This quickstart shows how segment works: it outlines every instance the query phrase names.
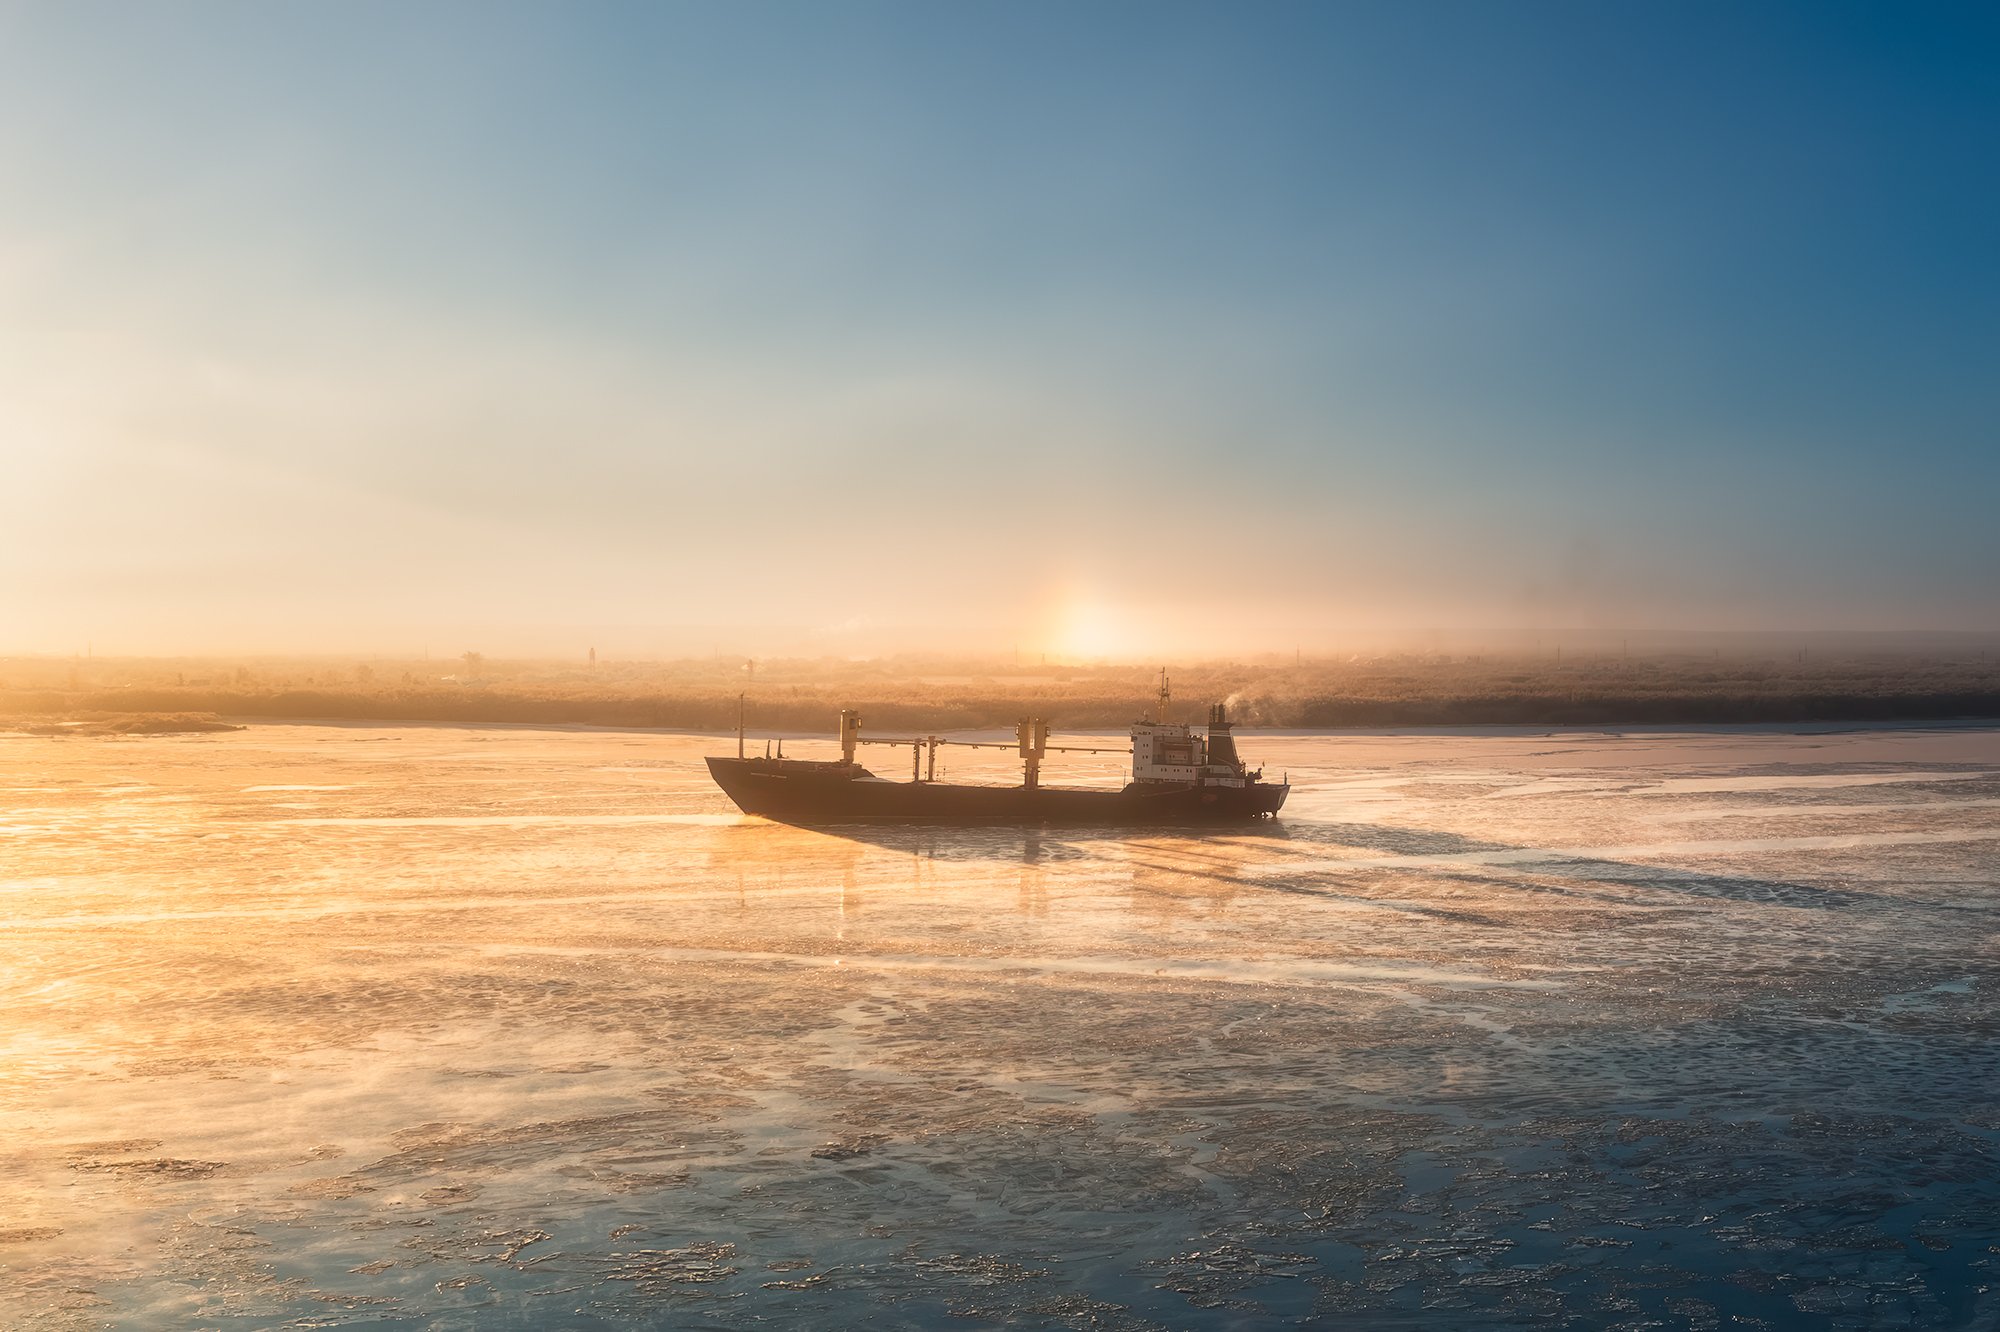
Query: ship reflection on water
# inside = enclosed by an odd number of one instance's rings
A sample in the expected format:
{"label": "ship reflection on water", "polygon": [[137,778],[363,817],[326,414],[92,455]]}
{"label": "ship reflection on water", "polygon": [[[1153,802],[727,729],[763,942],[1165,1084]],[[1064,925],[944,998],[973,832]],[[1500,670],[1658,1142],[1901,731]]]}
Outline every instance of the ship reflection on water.
{"label": "ship reflection on water", "polygon": [[[1294,776],[1283,819],[1209,831],[788,826],[734,815],[698,761],[711,740],[641,734],[278,725],[212,737],[0,742],[5,952],[0,973],[0,1264],[21,1326],[250,1328],[376,1324],[465,1328],[1007,1325],[1079,1328],[1345,1326],[1979,1327],[1992,1324],[2000,973],[1989,948],[2000,906],[2000,740],[1992,731],[1680,736],[1256,737],[1258,755]],[[1116,783],[1116,761],[1083,759],[1072,780]]]}

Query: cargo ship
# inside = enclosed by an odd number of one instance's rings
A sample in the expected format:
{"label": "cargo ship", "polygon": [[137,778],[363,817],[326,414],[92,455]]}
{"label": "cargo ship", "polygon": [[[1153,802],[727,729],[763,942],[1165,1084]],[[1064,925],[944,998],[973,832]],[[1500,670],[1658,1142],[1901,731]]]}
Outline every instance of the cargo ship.
{"label": "cargo ship", "polygon": [[[1275,817],[1290,793],[1288,778],[1272,784],[1240,758],[1224,704],[1211,706],[1205,734],[1166,719],[1170,696],[1164,674],[1157,717],[1132,724],[1130,748],[1049,744],[1047,723],[1032,717],[1018,722],[1015,742],[971,741],[934,736],[864,737],[859,712],[844,710],[839,717],[839,760],[787,759],[782,755],[746,756],[740,712],[737,756],[706,758],[713,780],[744,812],[794,824],[891,823],[1104,826],[1204,825]],[[935,780],[937,750],[946,746],[1017,749],[1024,767],[1019,786],[951,784]],[[1132,756],[1131,779],[1118,790],[1044,786],[1039,777],[1044,758],[1051,753],[1128,753]],[[909,746],[912,764],[910,781],[879,777],[855,760],[862,744]]]}

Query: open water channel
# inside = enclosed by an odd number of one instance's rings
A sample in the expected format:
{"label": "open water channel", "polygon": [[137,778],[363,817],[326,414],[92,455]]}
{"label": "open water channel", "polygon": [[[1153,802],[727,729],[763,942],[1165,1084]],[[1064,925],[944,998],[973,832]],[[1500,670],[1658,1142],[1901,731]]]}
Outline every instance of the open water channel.
{"label": "open water channel", "polygon": [[[801,830],[737,816],[698,763],[734,739],[500,728],[262,725],[231,734],[132,738],[0,737],[0,1326],[34,1328],[1279,1328],[1994,1328],[2000,1300],[2000,731],[1330,736],[1242,733],[1243,750],[1299,787],[1280,822],[1210,835],[1002,830]],[[1109,758],[1052,768],[1049,781],[1115,782]],[[954,778],[1006,779],[1005,759],[954,759]]]}

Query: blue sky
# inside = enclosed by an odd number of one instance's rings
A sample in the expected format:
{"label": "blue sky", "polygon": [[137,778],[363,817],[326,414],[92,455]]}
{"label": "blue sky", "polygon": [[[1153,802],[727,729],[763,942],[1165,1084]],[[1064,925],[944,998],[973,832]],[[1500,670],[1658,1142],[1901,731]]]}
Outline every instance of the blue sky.
{"label": "blue sky", "polygon": [[456,634],[516,648],[591,638],[666,650],[780,625],[836,650],[871,650],[923,625],[945,639],[1098,651],[1324,645],[1421,633],[1596,628],[2000,628],[2000,17],[1991,7],[1635,4],[997,5],[104,5],[0,5],[0,583],[3,648],[394,647]]}

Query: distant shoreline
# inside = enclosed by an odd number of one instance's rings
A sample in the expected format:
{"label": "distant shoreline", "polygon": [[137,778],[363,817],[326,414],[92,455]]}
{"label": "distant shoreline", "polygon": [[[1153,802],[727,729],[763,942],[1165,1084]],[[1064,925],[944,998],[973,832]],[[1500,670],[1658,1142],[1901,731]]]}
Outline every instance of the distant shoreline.
{"label": "distant shoreline", "polygon": [[[594,672],[534,663],[483,663],[462,678],[429,676],[420,670],[298,663],[232,667],[229,679],[180,678],[188,672],[147,662],[15,663],[0,691],[0,723],[12,725],[172,717],[592,728],[726,734],[742,719],[759,734],[828,734],[843,708],[855,708],[876,735],[1003,730],[1032,715],[1063,731],[1118,730],[1155,709],[1158,673],[1123,666],[1069,670],[1045,676],[942,675],[904,663],[766,663],[752,675],[745,663],[620,664]],[[1516,728],[1612,729],[2000,725],[2000,660],[1970,659],[1860,658],[1833,661],[1603,660],[1576,663],[1468,658],[1448,661],[1358,661],[1197,667],[1173,671],[1171,716],[1193,719],[1220,701],[1237,724],[1265,731],[1327,733]]]}
{"label": "distant shoreline", "polygon": [[[1271,738],[1344,737],[1362,739],[1409,738],[1522,738],[1599,735],[1654,736],[1836,735],[1862,733],[2000,730],[2000,715],[1988,717],[1790,722],[1630,723],[1549,724],[1525,723],[1393,726],[1299,727],[1243,725],[1238,733]],[[235,732],[262,726],[306,726],[335,728],[527,731],[578,734],[639,734],[734,739],[734,729],[571,722],[261,715],[218,715],[202,723],[185,725],[76,724],[59,729],[40,718],[18,717],[0,725],[0,733],[52,738],[177,736]],[[829,727],[747,727],[744,734],[752,742],[779,739],[802,741],[831,738]],[[884,728],[887,733],[1006,737],[1010,727]],[[1125,726],[1082,725],[1063,728],[1063,733],[1075,736],[1122,736]]]}
{"label": "distant shoreline", "polygon": [[[1551,725],[1515,724],[1384,727],[1268,727],[1247,725],[1236,728],[1241,733],[1276,738],[1334,736],[1389,738],[1400,736],[1524,736],[1578,734],[1747,734],[1834,735],[1857,732],[1954,730],[1971,731],[2000,729],[2000,716],[1929,721],[1759,723]],[[237,716],[218,719],[242,727],[261,725],[316,725],[362,727],[420,726],[436,728],[534,730],[586,733],[644,733],[733,738],[734,729],[600,725],[591,723],[469,722],[346,718],[282,718]],[[745,734],[749,739],[833,737],[833,730],[746,727]],[[1099,726],[1066,727],[1065,735],[1123,735],[1126,727]],[[1011,735],[1009,727],[963,727],[937,733],[955,735]]]}
{"label": "distant shoreline", "polygon": [[[1371,701],[1329,711],[1356,713],[1345,718],[1262,719],[1237,715],[1239,728],[1270,734],[1366,734],[1541,731],[1822,730],[2000,726],[2000,697],[1987,708],[1964,708],[1964,700],[1911,697],[1861,700],[1812,698],[1730,699],[1706,707],[1696,700],[1646,700],[1628,708],[1609,698],[1539,709],[1526,700],[1427,700],[1398,705]],[[330,700],[285,693],[246,708],[239,699],[191,700],[152,707],[142,698],[93,698],[77,706],[27,707],[0,705],[0,729],[169,717],[205,717],[223,723],[485,726],[733,734],[736,729],[735,703],[658,707],[640,699],[601,707],[511,706],[503,699],[452,700],[451,706],[428,708],[413,702],[390,708],[312,706]],[[1027,698],[1005,711],[887,705],[853,700],[873,732],[957,732],[1010,730],[1017,716],[1038,715],[1067,732],[1124,730],[1140,711],[1039,707]],[[758,735],[831,734],[840,701],[751,707],[746,729]],[[1191,704],[1174,712],[1194,721],[1202,709]]]}

